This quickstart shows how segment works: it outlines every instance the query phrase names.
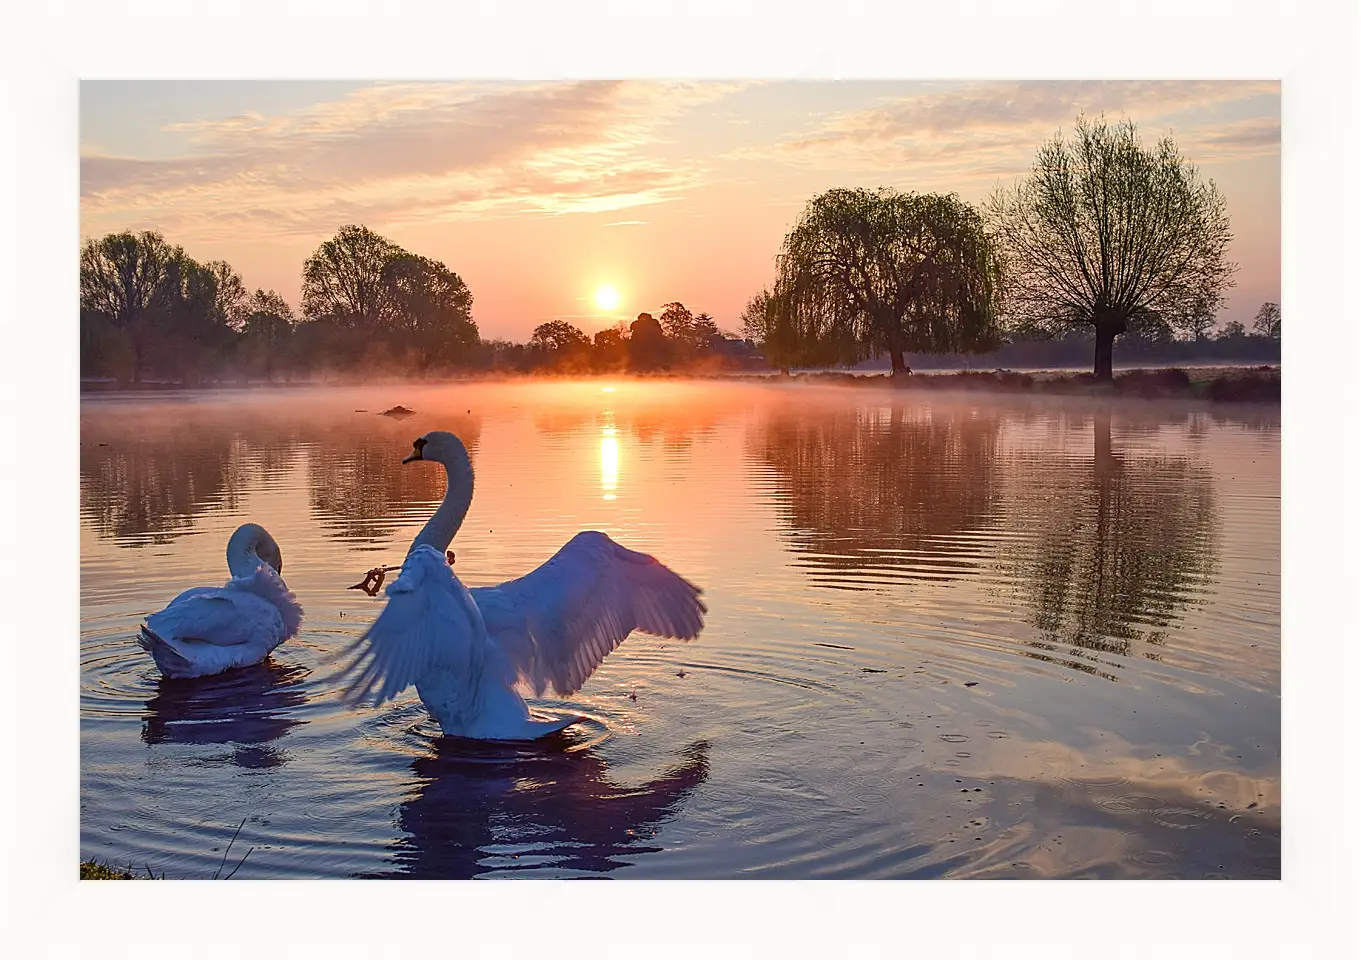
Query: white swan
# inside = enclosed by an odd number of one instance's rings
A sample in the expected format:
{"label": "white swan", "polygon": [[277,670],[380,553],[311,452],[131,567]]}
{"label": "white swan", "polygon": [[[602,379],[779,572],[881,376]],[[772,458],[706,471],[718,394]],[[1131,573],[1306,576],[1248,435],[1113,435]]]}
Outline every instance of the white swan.
{"label": "white swan", "polygon": [[412,543],[399,576],[387,589],[388,604],[366,633],[341,656],[362,649],[341,675],[358,672],[343,696],[351,703],[369,699],[377,706],[412,684],[446,736],[492,740],[531,740],[562,729],[582,718],[543,718],[532,715],[520,691],[539,696],[550,686],[560,697],[574,695],[611,651],[635,630],[688,641],[700,633],[706,611],[697,588],[649,556],[626,549],[601,532],[580,532],[540,567],[525,576],[494,587],[466,588],[454,574],[443,554],[466,515],[473,493],[473,471],[466,449],[455,435],[437,430],[418,438],[405,462],[434,459],[446,468],[448,483],[443,502]]}
{"label": "white swan", "polygon": [[262,526],[250,523],[239,526],[227,543],[227,561],[232,577],[223,587],[195,587],[180,593],[166,608],[148,617],[137,642],[148,651],[166,676],[177,678],[200,677],[259,663],[274,649],[298,632],[304,612],[281,578],[282,558],[278,545]]}

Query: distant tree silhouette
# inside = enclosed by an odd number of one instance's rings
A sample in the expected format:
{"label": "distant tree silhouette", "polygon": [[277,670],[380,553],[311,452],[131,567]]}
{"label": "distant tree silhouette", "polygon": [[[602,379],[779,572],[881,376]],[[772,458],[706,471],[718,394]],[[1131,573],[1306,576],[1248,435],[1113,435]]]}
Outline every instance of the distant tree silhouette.
{"label": "distant tree silhouette", "polygon": [[204,264],[203,268],[212,280],[214,295],[214,310],[221,323],[234,332],[240,332],[243,328],[247,313],[248,294],[243,281],[239,274],[226,261],[216,260]]}
{"label": "distant tree silhouette", "polygon": [[1277,340],[1281,339],[1281,313],[1280,304],[1273,302],[1264,302],[1254,318],[1253,332],[1257,335]]}
{"label": "distant tree silhouette", "polygon": [[976,210],[953,195],[903,193],[893,190],[833,189],[813,199],[785,240],[780,258],[780,289],[798,318],[796,325],[835,347],[841,361],[851,363],[888,352],[894,374],[907,373],[904,352],[976,352],[994,348],[1000,341],[997,323],[1000,300],[1002,267]]}
{"label": "distant tree silhouette", "polygon": [[598,331],[593,337],[592,367],[595,372],[617,372],[626,368],[628,357],[628,342],[626,336],[618,330],[613,328]]}
{"label": "distant tree silhouette", "polygon": [[1217,335],[1217,339],[1227,341],[1240,341],[1247,337],[1247,332],[1244,326],[1240,321],[1234,320],[1226,324]]}
{"label": "distant tree silhouette", "polygon": [[322,243],[304,264],[302,302],[305,326],[318,325],[318,329],[308,331],[302,343],[331,360],[368,365],[394,365],[423,374],[433,365],[459,365],[474,362],[479,337],[471,317],[472,295],[462,279],[440,262],[407,251],[363,226],[345,226],[331,239]]}
{"label": "distant tree silhouette", "polygon": [[291,357],[295,318],[287,302],[273,290],[267,291],[257,289],[243,304],[244,321],[239,349],[246,373],[255,373],[271,381],[280,362]]}
{"label": "distant tree silhouette", "polygon": [[471,317],[472,295],[463,280],[443,264],[425,257],[403,253],[388,261],[383,267],[382,276],[392,303],[392,322],[396,347],[412,355],[417,373],[425,373],[434,363],[461,364],[470,361],[479,338],[477,328]]}
{"label": "distant tree silhouette", "polygon": [[540,363],[561,372],[572,373],[585,372],[591,364],[590,350],[591,342],[580,329],[563,320],[554,320],[537,326],[529,342],[530,349],[540,354]]}
{"label": "distant tree silhouette", "polygon": [[665,335],[672,340],[681,343],[688,343],[691,334],[694,318],[690,310],[679,302],[672,302],[664,305],[659,321]]}
{"label": "distant tree silhouette", "polygon": [[167,269],[184,255],[182,250],[167,243],[159,233],[146,231],[139,234],[126,232],[88,241],[82,247],[80,262],[80,296],[83,339],[107,344],[112,341],[123,347],[130,360],[131,381],[139,383],[155,340],[155,327],[164,314],[158,309],[165,294]]}
{"label": "distant tree silhouette", "polygon": [[308,321],[328,321],[341,328],[356,330],[363,334],[373,335],[390,325],[395,309],[392,286],[384,279],[384,269],[396,258],[409,255],[403,249],[363,226],[349,225],[344,227],[331,239],[323,242],[303,264],[302,313]]}
{"label": "distant tree silhouette", "polygon": [[630,369],[638,371],[650,371],[665,367],[669,361],[669,353],[667,339],[660,323],[648,313],[640,313],[637,318],[630,326],[630,334],[628,342]]}
{"label": "distant tree silhouette", "polygon": [[244,289],[239,278],[228,265],[220,261],[202,266],[181,251],[167,265],[156,304],[157,332],[154,356],[161,371],[173,372],[182,382],[197,381],[230,351],[237,338],[233,324],[240,325]]}
{"label": "distant tree silhouette", "polygon": [[1155,320],[1186,326],[1217,312],[1236,267],[1226,259],[1231,235],[1225,201],[1212,180],[1202,182],[1194,166],[1184,161],[1169,137],[1149,151],[1140,144],[1133,122],[1110,126],[1102,116],[1094,120],[1078,117],[1074,139],[1065,142],[1061,134],[1041,146],[1030,174],[1011,188],[995,192],[985,209],[1007,258],[1008,312],[1014,326],[1047,334],[1071,325],[1090,325],[1095,331],[1094,375],[1110,381],[1114,339],[1142,321]]}
{"label": "distant tree silhouette", "polygon": [[585,346],[589,342],[586,336],[580,329],[565,321],[555,320],[536,326],[529,344],[543,349],[556,351],[561,350],[565,351]]}
{"label": "distant tree silhouette", "polygon": [[[1215,325],[1216,317],[1212,312],[1204,311],[1195,311],[1188,316],[1185,322],[1185,331],[1189,338],[1196,342],[1203,342],[1209,338],[1209,334]],[[1141,327],[1137,324],[1133,324],[1126,335],[1137,335],[1143,332]]]}

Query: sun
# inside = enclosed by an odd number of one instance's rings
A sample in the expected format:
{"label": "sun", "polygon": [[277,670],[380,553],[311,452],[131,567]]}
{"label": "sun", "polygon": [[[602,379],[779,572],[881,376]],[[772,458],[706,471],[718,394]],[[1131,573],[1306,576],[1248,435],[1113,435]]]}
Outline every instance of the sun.
{"label": "sun", "polygon": [[620,298],[618,291],[612,286],[606,285],[597,289],[594,296],[596,305],[601,309],[607,311],[612,311],[619,306]]}

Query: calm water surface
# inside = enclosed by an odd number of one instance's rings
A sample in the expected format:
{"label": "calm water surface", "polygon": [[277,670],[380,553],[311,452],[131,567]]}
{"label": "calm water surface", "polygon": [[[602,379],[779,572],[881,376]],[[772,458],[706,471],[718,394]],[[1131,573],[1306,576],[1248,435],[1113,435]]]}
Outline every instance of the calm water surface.
{"label": "calm water surface", "polygon": [[[1216,408],[892,393],[861,389],[597,381],[87,398],[81,409],[81,854],[181,878],[212,878],[244,817],[224,874],[249,852],[235,877],[1280,877],[1280,408]],[[635,635],[608,659],[571,704],[592,722],[537,746],[484,747],[443,740],[411,690],[380,710],[341,707],[331,655],[362,632],[384,602],[345,588],[375,564],[397,562],[444,490],[436,464],[400,464],[414,437],[436,427],[460,434],[478,471],[474,504],[454,544],[460,578],[474,586],[525,574],[581,529],[595,528],[657,557],[704,588],[710,612],[701,640],[689,645]],[[285,577],[307,612],[301,633],[258,668],[197,681],[164,681],[133,640],[140,621],[186,587],[225,581],[225,539],[246,519],[264,523],[283,547]],[[376,414],[397,402],[418,412],[402,422]]]}

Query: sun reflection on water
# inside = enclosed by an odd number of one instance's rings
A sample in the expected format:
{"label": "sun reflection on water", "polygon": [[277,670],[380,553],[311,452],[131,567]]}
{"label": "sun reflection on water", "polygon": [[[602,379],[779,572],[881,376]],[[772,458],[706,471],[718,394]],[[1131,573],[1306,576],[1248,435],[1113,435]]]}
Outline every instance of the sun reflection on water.
{"label": "sun reflection on water", "polygon": [[617,432],[614,427],[603,427],[602,432],[600,452],[601,462],[601,484],[604,500],[608,501],[616,499],[616,490],[618,478],[619,456],[619,446]]}

